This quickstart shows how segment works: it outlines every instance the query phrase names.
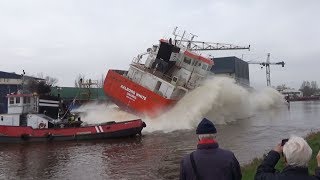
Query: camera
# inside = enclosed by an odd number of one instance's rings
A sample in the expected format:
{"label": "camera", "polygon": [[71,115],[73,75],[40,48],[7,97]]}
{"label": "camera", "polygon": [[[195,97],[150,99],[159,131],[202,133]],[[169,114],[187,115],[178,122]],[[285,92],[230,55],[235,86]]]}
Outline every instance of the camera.
{"label": "camera", "polygon": [[281,144],[281,146],[284,146],[286,142],[288,142],[289,139],[282,139]]}

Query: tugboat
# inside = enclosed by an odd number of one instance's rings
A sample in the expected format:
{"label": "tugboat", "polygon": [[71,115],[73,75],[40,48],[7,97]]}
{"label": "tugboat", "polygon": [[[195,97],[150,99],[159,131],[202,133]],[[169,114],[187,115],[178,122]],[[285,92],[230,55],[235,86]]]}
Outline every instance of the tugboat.
{"label": "tugboat", "polygon": [[[185,30],[180,36],[176,27],[173,33],[175,39],[160,39],[159,44],[147,49],[147,52],[138,55],[132,62],[128,71],[110,69],[105,77],[104,86],[104,92],[110,99],[122,109],[151,117],[156,117],[162,112],[170,108],[189,91],[194,89],[199,86],[201,82],[205,79],[210,72],[211,67],[215,64],[212,57],[206,57],[196,52],[204,50],[225,50],[250,49],[250,45],[246,47],[237,46],[229,44],[204,42],[192,40],[197,36],[191,34],[191,38],[187,38]],[[148,55],[144,63],[141,62],[144,55]]]}
{"label": "tugboat", "polygon": [[59,118],[59,105],[60,101],[56,97],[42,96],[31,94],[22,94],[18,93],[16,94],[11,94],[7,95],[8,101],[8,114],[0,114],[0,143],[10,143],[33,142],[69,141],[70,140],[83,140],[102,139],[126,137],[140,135],[143,128],[146,127],[145,123],[140,119],[133,120],[122,122],[109,122],[88,126],[83,126],[80,117],[70,116],[69,119],[63,119]]}

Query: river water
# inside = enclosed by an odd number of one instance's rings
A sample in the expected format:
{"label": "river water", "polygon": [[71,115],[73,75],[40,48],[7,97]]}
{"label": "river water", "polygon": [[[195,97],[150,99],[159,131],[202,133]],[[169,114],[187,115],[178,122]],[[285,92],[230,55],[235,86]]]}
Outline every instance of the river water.
{"label": "river water", "polygon": [[[195,129],[191,130],[179,130],[167,133],[159,132],[143,132],[143,137],[139,138],[115,140],[106,140],[79,142],[68,142],[41,144],[30,144],[20,145],[0,144],[0,179],[177,179],[179,172],[179,164],[182,157],[196,148],[196,140]],[[217,139],[221,147],[228,149],[233,151],[241,164],[247,163],[255,157],[260,156],[265,153],[282,139],[288,137],[293,134],[303,136],[312,131],[317,131],[320,124],[320,102],[293,102],[289,110],[287,106],[282,106],[268,111],[258,112],[252,117],[235,121],[224,125],[217,125],[218,135]]]}

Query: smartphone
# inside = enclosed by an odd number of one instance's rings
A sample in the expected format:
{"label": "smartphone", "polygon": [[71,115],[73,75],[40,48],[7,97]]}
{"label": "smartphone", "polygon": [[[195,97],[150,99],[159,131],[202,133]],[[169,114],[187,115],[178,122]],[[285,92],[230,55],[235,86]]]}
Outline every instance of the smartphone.
{"label": "smartphone", "polygon": [[289,139],[282,139],[281,144],[281,146],[284,146],[286,142],[288,142]]}

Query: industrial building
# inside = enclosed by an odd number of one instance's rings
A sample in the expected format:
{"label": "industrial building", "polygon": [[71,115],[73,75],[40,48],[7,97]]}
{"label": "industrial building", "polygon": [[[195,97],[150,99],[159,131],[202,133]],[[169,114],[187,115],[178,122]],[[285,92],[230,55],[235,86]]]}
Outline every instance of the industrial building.
{"label": "industrial building", "polygon": [[249,66],[247,62],[241,59],[234,56],[230,56],[232,57],[226,57],[214,58],[214,64],[211,69],[211,73],[212,72],[216,75],[221,75],[230,77],[235,79],[236,83],[240,84],[240,85],[249,87],[250,86],[249,75]]}
{"label": "industrial building", "polygon": [[12,72],[8,72],[0,71],[0,114],[7,113],[7,111],[8,101],[6,97],[8,94],[17,93],[18,90],[22,88],[22,83],[23,79],[26,80],[31,79],[42,80],[44,79],[32,77],[30,76],[20,75]]}
{"label": "industrial building", "polygon": [[105,96],[102,88],[89,88],[69,87],[52,87],[51,90],[51,95],[60,97],[62,100],[67,101],[72,101],[75,99],[78,101],[82,102],[93,101],[104,101],[106,100],[106,96]]}
{"label": "industrial building", "polygon": [[8,104],[7,100],[6,95],[12,93],[17,92],[17,91],[21,86],[22,80],[20,75],[13,73],[6,72],[0,71],[0,114],[5,113],[7,113],[7,104]]}

